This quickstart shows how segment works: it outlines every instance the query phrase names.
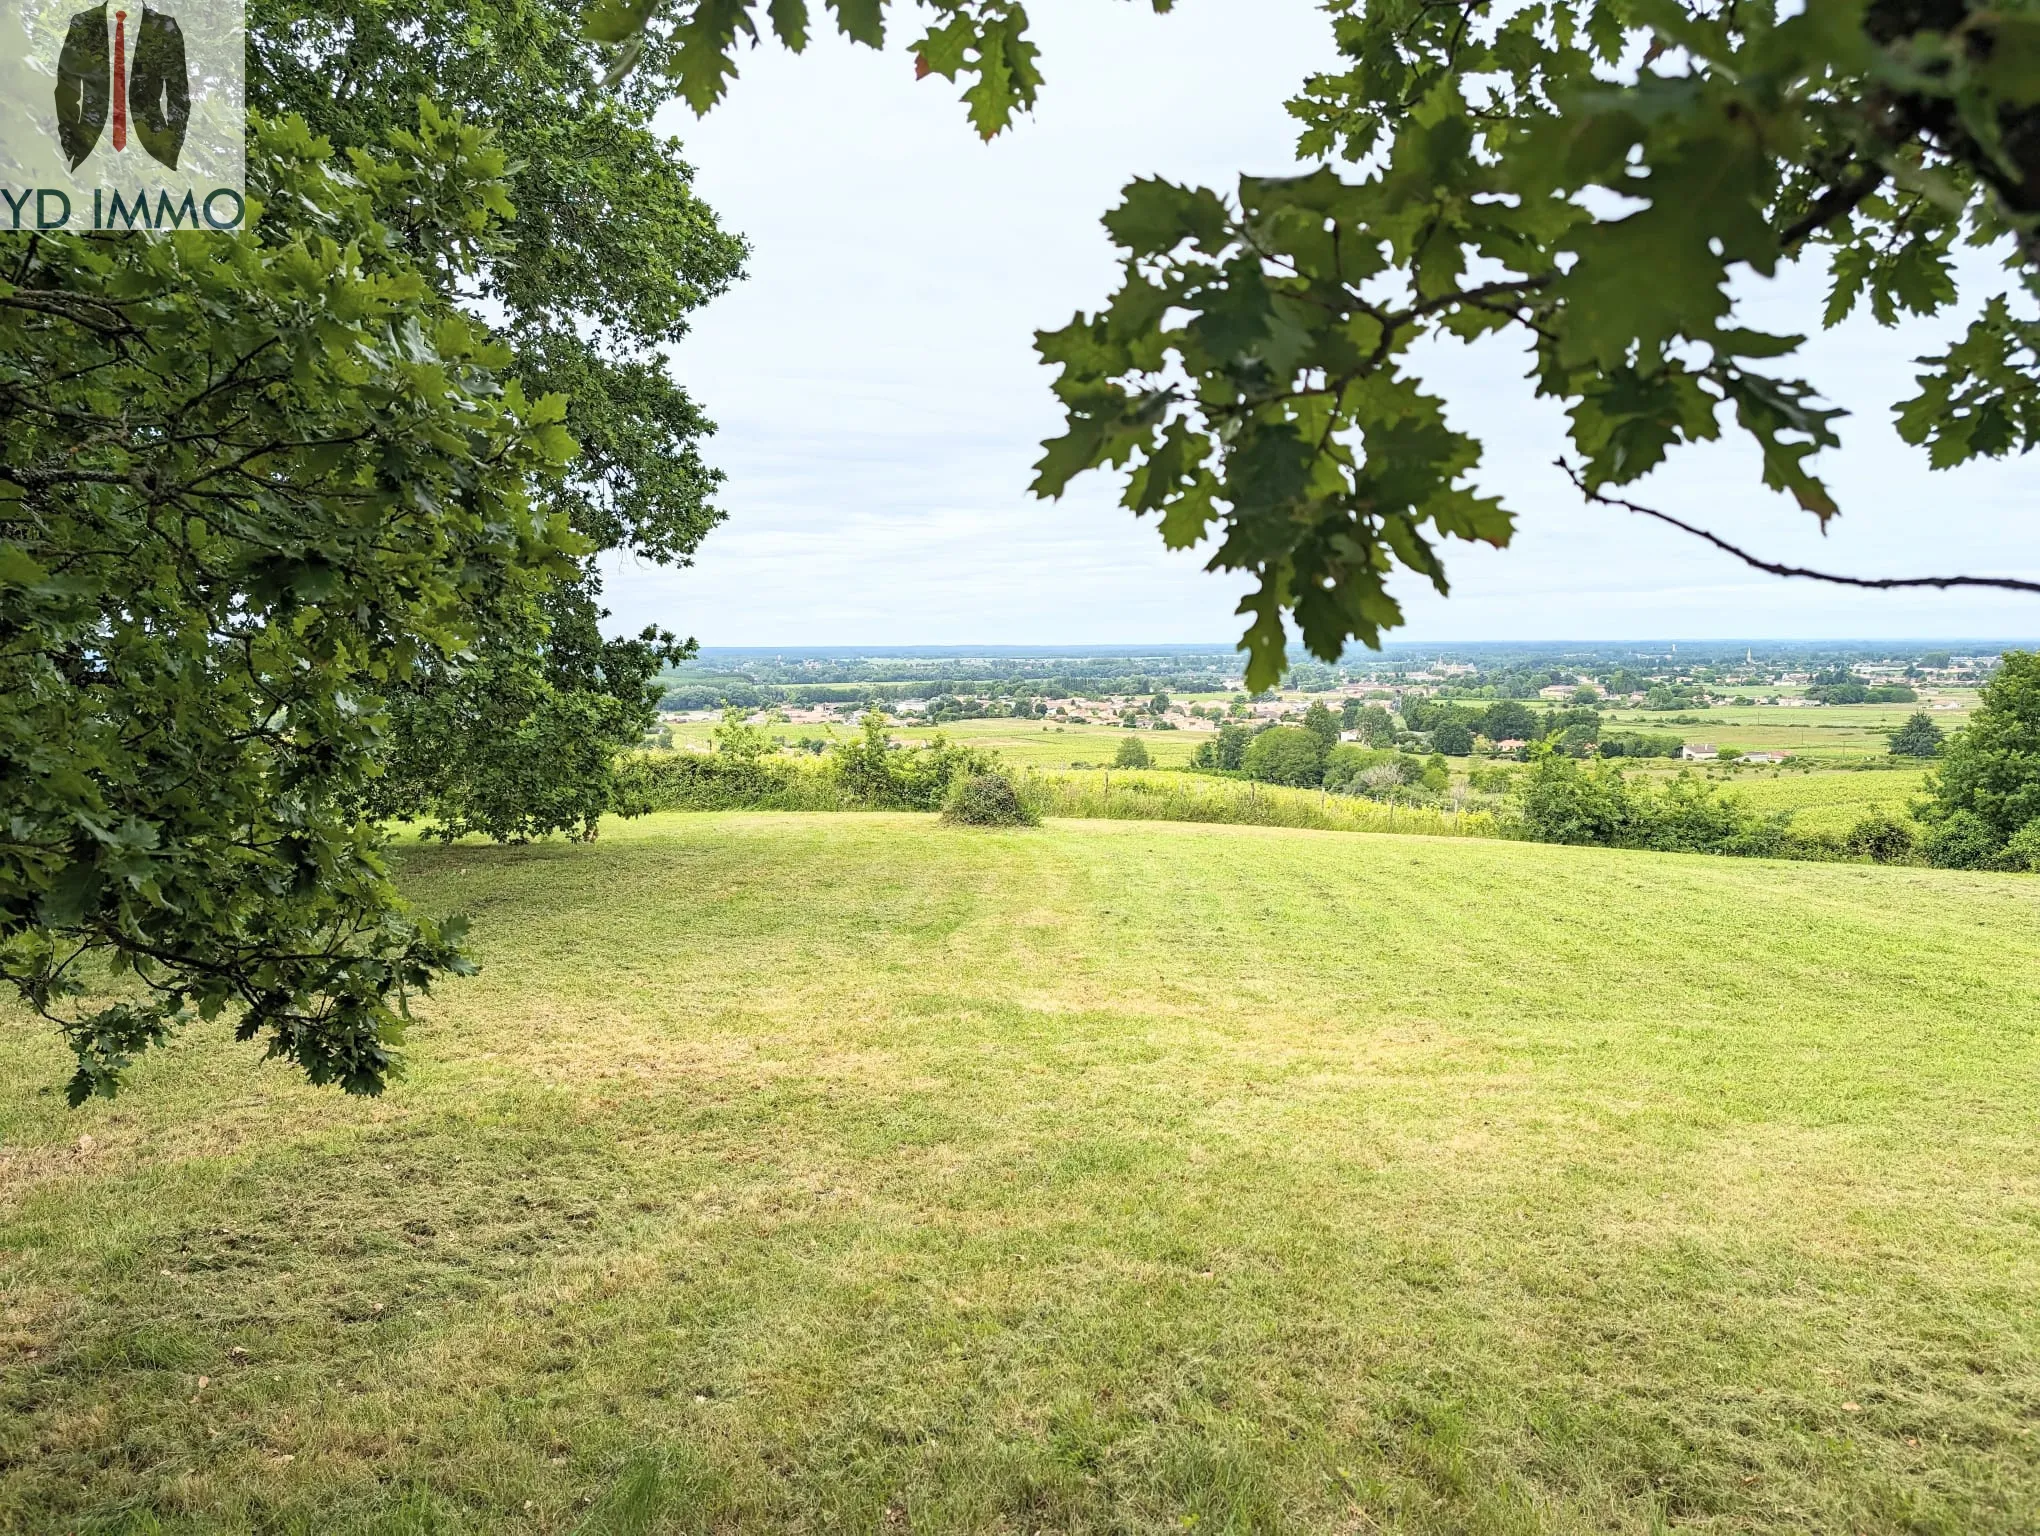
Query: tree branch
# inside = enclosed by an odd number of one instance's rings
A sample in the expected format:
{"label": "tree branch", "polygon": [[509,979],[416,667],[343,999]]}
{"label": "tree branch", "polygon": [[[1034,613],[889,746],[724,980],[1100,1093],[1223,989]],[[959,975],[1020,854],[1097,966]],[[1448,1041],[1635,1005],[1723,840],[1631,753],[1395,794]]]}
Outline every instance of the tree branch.
{"label": "tree branch", "polygon": [[1854,173],[1839,180],[1817,199],[1807,213],[1784,230],[1779,237],[1780,247],[1788,250],[1834,219],[1850,211],[1880,187],[1889,174],[1880,164],[1858,167]]}
{"label": "tree branch", "polygon": [[1555,461],[1586,500],[1656,519],[1702,540],[1758,570],[1782,577],[1807,579],[1857,588],[1884,590],[1910,588],[1985,588],[2040,594],[2040,582],[2008,577],[1948,576],[1870,578],[1845,575],[1767,561],[1706,530],[1667,513],[1590,489],[1576,468],[1563,458]]}

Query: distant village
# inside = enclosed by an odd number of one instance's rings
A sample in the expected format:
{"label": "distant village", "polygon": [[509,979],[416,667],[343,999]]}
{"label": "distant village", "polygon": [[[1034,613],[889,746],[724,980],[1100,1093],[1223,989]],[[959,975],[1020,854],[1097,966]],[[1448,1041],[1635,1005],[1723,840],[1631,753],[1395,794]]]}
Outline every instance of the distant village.
{"label": "distant village", "polygon": [[[1299,668],[1280,689],[1249,696],[1238,673],[1183,677],[1141,675],[1105,692],[1019,677],[959,683],[741,685],[724,694],[700,684],[670,694],[662,718],[671,724],[719,719],[731,705],[744,710],[751,723],[823,730],[843,727],[876,707],[902,726],[982,719],[1032,720],[1047,728],[1076,726],[1215,733],[1227,724],[1262,725],[1293,720],[1315,700],[1350,718],[1353,704],[1376,707],[1398,717],[1415,700],[1448,700],[1472,705],[1512,698],[1560,711],[1635,710],[1667,717],[1667,723],[1700,723],[1679,717],[1714,707],[1812,710],[1843,703],[1913,703],[1919,709],[1949,711],[1964,708],[1960,693],[1990,671],[1996,656],[1927,653],[1919,657],[1788,668],[1759,666],[1748,656],[1743,667],[1639,662],[1591,669],[1495,670],[1471,662],[1435,661],[1422,666],[1339,671]],[[1688,761],[1717,759],[1717,748],[1707,741],[1689,741],[1674,754]],[[1490,752],[1513,753],[1525,742],[1514,738],[1482,743]],[[1782,752],[1752,752],[1738,760],[1758,764],[1784,761]],[[1341,739],[1362,740],[1363,732],[1347,726]]]}

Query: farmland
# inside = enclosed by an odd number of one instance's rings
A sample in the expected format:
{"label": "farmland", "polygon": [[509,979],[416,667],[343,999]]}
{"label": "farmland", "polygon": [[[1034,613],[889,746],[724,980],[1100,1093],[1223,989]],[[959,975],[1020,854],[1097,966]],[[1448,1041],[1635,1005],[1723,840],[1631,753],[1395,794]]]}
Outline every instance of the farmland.
{"label": "farmland", "polygon": [[1768,774],[1732,779],[1730,789],[1762,811],[1791,810],[1795,827],[1807,831],[1845,833],[1861,818],[1874,812],[1909,820],[1909,804],[1920,797],[1927,772],[1921,768],[1887,770]]}
{"label": "farmland", "polygon": [[[1884,754],[1888,749],[1890,736],[1920,704],[1877,705],[1867,704],[1804,708],[1719,706],[1676,716],[1637,710],[1615,710],[1607,716],[1608,729],[1675,733],[1691,741],[1703,741],[1734,752],[1774,751],[1814,760]],[[1949,692],[1962,707],[1932,712],[1934,720],[1946,732],[1960,728],[1975,703],[1974,692]]]}
{"label": "farmland", "polygon": [[[913,724],[909,719],[896,719],[888,732],[897,741],[920,743],[939,735],[947,741],[994,751],[1013,768],[1063,769],[1110,764],[1121,743],[1132,734],[1117,726],[1087,723],[1060,724],[1008,719],[959,720],[937,727]],[[1208,733],[1181,730],[1138,732],[1137,738],[1160,767],[1186,766],[1198,743],[1208,738]],[[848,740],[856,734],[855,718],[831,726],[768,723],[769,733],[795,743],[804,737],[832,742]],[[675,746],[704,750],[712,745],[714,724],[706,720],[687,720],[672,725]]]}
{"label": "farmland", "polygon": [[66,1068],[44,1027],[11,1014],[0,1031],[0,1529],[344,1531],[2027,1530],[2040,1492],[2032,1407],[2040,1388],[2040,882],[2015,877],[1230,827],[1086,821],[976,834],[912,816],[648,817],[587,846],[407,848],[401,875],[421,905],[474,912],[484,968],[428,1005],[407,1077],[377,1102],[322,1094],[202,1026],[137,1070],[131,1096],[70,1114],[49,1090]]}

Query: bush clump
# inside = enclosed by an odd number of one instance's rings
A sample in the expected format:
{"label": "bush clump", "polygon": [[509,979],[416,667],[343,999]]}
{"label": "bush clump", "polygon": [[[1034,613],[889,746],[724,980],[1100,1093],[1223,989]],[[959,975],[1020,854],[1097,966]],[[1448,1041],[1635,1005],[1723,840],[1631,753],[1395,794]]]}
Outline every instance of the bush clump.
{"label": "bush clump", "polygon": [[1037,826],[1040,818],[1021,798],[1013,783],[1006,775],[996,772],[978,772],[960,778],[951,791],[942,811],[942,819],[948,823],[973,826]]}
{"label": "bush clump", "polygon": [[1861,818],[1850,831],[1846,840],[1847,851],[1852,856],[1869,859],[1877,863],[1895,864],[1910,862],[1915,856],[1918,840],[1913,828],[1905,822],[1883,813],[1872,813]]}

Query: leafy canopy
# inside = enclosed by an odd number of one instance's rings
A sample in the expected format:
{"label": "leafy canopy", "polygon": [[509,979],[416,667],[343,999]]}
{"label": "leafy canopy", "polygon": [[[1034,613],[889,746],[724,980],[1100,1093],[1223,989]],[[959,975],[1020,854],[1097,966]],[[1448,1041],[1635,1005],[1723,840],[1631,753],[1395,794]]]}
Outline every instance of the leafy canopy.
{"label": "leafy canopy", "polygon": [[1935,861],[1968,867],[1992,867],[2014,841],[2028,834],[2024,848],[2040,835],[2040,652],[2007,652],[1982,692],[1979,706],[1965,727],[1950,740],[1926,786],[1930,799],[1919,812],[1933,827],[1928,849]]}
{"label": "leafy canopy", "polygon": [[651,126],[670,89],[653,71],[607,89],[597,47],[581,34],[578,8],[559,0],[252,0],[250,95],[272,111],[296,111],[341,147],[378,145],[418,94],[489,126],[506,157],[506,183],[517,213],[470,279],[510,349],[509,369],[531,395],[562,394],[579,452],[535,489],[587,543],[578,571],[544,589],[507,598],[478,618],[479,640],[465,653],[432,653],[386,695],[392,724],[371,811],[428,822],[441,836],[477,832],[511,841],[561,831],[588,837],[614,799],[616,761],[656,720],[657,672],[692,647],[655,628],[620,640],[602,636],[598,555],[617,549],[663,564],[685,564],[723,515],[711,498],[721,479],[699,452],[713,425],[671,376],[666,354],[686,336],[691,314],[738,278],[746,250],[696,195],[678,144]]}
{"label": "leafy canopy", "polygon": [[0,237],[0,974],[66,1031],[79,1061],[70,1096],[112,1091],[129,1061],[189,1017],[222,1013],[317,1080],[373,1093],[393,1069],[408,995],[466,962],[458,926],[410,914],[392,887],[371,818],[429,816],[444,835],[590,832],[613,798],[615,756],[651,719],[656,668],[681,650],[670,635],[603,638],[594,559],[608,549],[683,561],[719,518],[697,442],[711,427],[667,374],[663,351],[684,337],[689,313],[736,278],[745,249],[695,196],[677,146],[649,126],[664,92],[651,80],[610,92],[575,8],[555,0],[252,0],[250,15],[250,231],[237,236]]}
{"label": "leafy canopy", "polygon": [[424,104],[381,154],[338,156],[299,119],[252,119],[247,173],[257,236],[0,238],[0,739],[0,974],[64,1030],[78,1058],[70,1098],[111,1091],[131,1058],[189,1017],[238,1010],[237,1030],[322,1081],[375,1092],[391,1069],[407,998],[440,972],[464,969],[458,924],[436,925],[406,910],[354,805],[375,773],[382,735],[376,695],[428,654],[468,644],[478,610],[573,572],[584,544],[533,492],[573,451],[558,397],[532,398],[503,374],[508,354],[442,288],[483,261],[508,206],[502,154],[482,131]]}
{"label": "leafy canopy", "polygon": [[[1318,170],[1297,178],[1243,178],[1229,193],[1142,179],[1104,221],[1124,255],[1123,283],[1102,309],[1038,338],[1068,420],[1039,463],[1035,491],[1055,497],[1087,469],[1124,471],[1124,503],[1178,549],[1215,541],[1209,565],[1258,579],[1244,603],[1249,688],[1270,687],[1284,671],[1286,621],[1326,660],[1402,622],[1389,582],[1400,567],[1446,591],[1445,541],[1510,542],[1514,516],[1475,482],[1482,445],[1453,426],[1414,368],[1421,343],[1511,332],[1528,352],[1537,393],[1563,402],[1574,472],[1585,490],[1634,482],[1681,445],[1739,432],[1758,447],[1763,481],[1824,523],[1839,510],[1813,466],[1840,414],[1786,364],[1804,335],[1760,328],[1738,314],[1730,280],[1816,257],[1830,265],[1828,302],[1803,325],[1834,325],[1860,305],[1885,324],[1957,303],[1956,245],[2004,251],[2014,291],[1987,297],[1960,343],[1924,362],[1915,394],[1895,406],[1898,429],[1939,467],[2030,448],[2040,430],[2040,326],[2031,301],[2040,252],[2040,12],[2027,0],[1988,6],[1960,0],[1535,0],[1526,4],[1326,0],[1342,59],[1290,104]],[[973,123],[991,133],[1033,102],[1040,81],[1010,0],[931,0],[937,23],[916,44],[923,70],[965,79]],[[697,109],[721,96],[738,38],[756,36],[755,0],[604,0],[593,25],[624,57],[656,38]],[[837,25],[859,42],[882,43],[885,0],[836,0]],[[804,43],[810,14],[800,0],[773,0],[770,24],[791,47]]]}

